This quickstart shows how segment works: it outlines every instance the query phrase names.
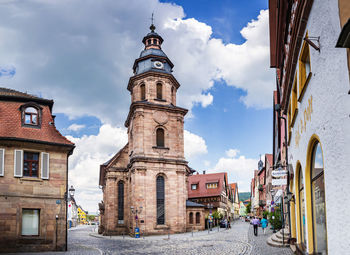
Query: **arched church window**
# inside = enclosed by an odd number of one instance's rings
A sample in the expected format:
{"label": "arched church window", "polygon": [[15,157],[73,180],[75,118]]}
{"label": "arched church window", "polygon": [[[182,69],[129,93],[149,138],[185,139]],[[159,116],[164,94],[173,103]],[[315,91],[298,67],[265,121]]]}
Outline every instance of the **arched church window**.
{"label": "arched church window", "polygon": [[146,98],[145,88],[145,84],[143,84],[140,86],[141,100],[145,100]]}
{"label": "arched church window", "polygon": [[193,212],[190,212],[189,217],[189,224],[193,224]]}
{"label": "arched church window", "polygon": [[161,83],[157,83],[157,99],[162,99],[162,84]]}
{"label": "arched church window", "polygon": [[196,224],[200,224],[200,214],[198,211],[196,214]]}
{"label": "arched church window", "polygon": [[325,197],[324,174],[323,154],[319,141],[313,146],[311,165],[311,176],[312,198],[312,208],[314,240],[313,239],[315,252],[318,254],[327,254],[327,230],[326,226]]}
{"label": "arched church window", "polygon": [[162,128],[158,128],[156,132],[156,141],[157,147],[164,147],[164,130]]}
{"label": "arched church window", "polygon": [[156,180],[156,191],[157,209],[157,224],[161,225],[165,224],[165,192],[164,177],[162,176],[158,176]]}
{"label": "arched church window", "polygon": [[118,224],[124,224],[124,183],[123,181],[119,181],[118,184]]}

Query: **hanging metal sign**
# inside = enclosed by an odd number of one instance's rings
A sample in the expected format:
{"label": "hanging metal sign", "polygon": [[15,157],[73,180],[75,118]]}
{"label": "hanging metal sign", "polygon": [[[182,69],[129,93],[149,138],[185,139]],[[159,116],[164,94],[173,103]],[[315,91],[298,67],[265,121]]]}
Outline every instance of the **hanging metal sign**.
{"label": "hanging metal sign", "polygon": [[287,185],[287,179],[272,179],[272,185],[275,186]]}
{"label": "hanging metal sign", "polygon": [[271,172],[272,176],[275,177],[285,177],[287,174],[288,173],[287,170],[275,170]]}

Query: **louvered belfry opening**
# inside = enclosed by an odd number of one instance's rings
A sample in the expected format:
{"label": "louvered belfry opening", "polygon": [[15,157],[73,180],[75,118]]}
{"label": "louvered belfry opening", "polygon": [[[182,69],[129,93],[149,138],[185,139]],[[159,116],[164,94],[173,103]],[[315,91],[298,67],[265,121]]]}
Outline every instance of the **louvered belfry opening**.
{"label": "louvered belfry opening", "polygon": [[163,147],[165,146],[164,141],[164,130],[162,128],[158,128],[156,132],[156,139],[157,147]]}
{"label": "louvered belfry opening", "polygon": [[162,84],[161,83],[157,83],[157,99],[163,99],[162,96],[163,98],[162,93]]}
{"label": "louvered belfry opening", "polygon": [[118,184],[118,222],[119,224],[123,224],[124,216],[124,183],[123,181],[119,181]]}
{"label": "louvered belfry opening", "polygon": [[165,198],[164,200],[165,196],[164,177],[162,176],[158,176],[157,179],[156,183],[157,209],[157,224],[161,225],[165,224]]}

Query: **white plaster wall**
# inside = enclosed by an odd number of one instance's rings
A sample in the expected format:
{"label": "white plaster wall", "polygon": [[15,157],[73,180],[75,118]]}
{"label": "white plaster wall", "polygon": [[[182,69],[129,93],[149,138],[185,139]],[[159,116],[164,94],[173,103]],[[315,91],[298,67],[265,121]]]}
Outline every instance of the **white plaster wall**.
{"label": "white plaster wall", "polygon": [[[346,53],[345,49],[334,48],[341,30],[338,5],[338,0],[314,0],[307,27],[309,37],[320,37],[320,53],[310,46],[310,56],[312,77],[304,95],[302,102],[298,104],[299,112],[292,130],[292,138],[289,148],[289,161],[295,170],[298,159],[302,165],[304,180],[308,144],[313,133],[319,136],[323,151],[327,224],[328,246],[328,254],[344,254],[350,250],[350,223],[348,219],[350,215],[350,197],[349,193],[350,181],[350,97],[347,93],[350,89]],[[299,146],[295,144],[295,132],[301,119],[304,119],[303,113],[308,105],[308,100],[312,95],[312,111],[311,120],[306,123],[306,130],[301,135]]]}

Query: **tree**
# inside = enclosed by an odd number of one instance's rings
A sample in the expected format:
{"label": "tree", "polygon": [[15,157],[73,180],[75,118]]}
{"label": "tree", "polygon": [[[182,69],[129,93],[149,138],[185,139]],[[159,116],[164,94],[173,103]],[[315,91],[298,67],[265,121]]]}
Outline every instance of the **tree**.
{"label": "tree", "polygon": [[246,214],[250,214],[251,210],[251,202],[249,202],[246,207]]}
{"label": "tree", "polygon": [[274,212],[271,212],[269,215],[269,221],[275,230],[278,230],[282,228],[282,222],[281,217],[282,217],[280,209],[277,207],[276,206]]}
{"label": "tree", "polygon": [[95,217],[95,215],[88,215],[87,218],[89,221],[94,221]]}

